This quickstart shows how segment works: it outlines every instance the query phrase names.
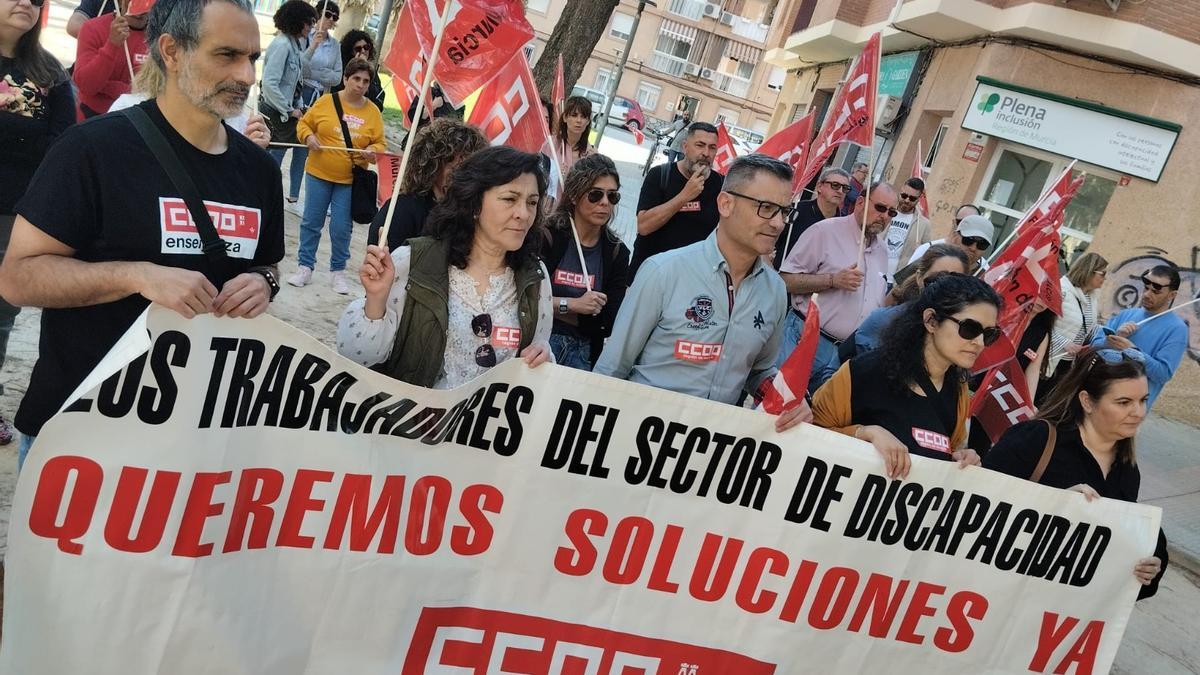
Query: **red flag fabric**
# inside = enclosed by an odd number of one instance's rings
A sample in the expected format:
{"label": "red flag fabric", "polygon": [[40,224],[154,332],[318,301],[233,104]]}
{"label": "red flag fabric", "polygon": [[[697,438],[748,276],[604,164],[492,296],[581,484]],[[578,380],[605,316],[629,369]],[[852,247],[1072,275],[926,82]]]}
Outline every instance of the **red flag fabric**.
{"label": "red flag fabric", "polygon": [[763,383],[759,392],[762,407],[767,413],[780,414],[794,408],[802,403],[807,390],[813,363],[818,345],[820,329],[820,316],[816,293],[810,297],[807,316],[800,338],[795,349],[783,364],[774,378]]}
{"label": "red flag fabric", "polygon": [[434,74],[443,92],[452,103],[458,105],[474,92],[494,78],[535,34],[526,18],[521,0],[453,0],[450,7],[451,14],[437,56],[432,55],[437,29],[446,6],[446,0],[416,0],[404,6],[412,5],[412,17],[422,51],[434,61]]}
{"label": "red flag fabric", "polygon": [[736,149],[729,135],[726,127],[722,121],[717,124],[717,150],[712,163],[712,169],[718,173],[725,174],[737,156]]}
{"label": "red flag fabric", "polygon": [[560,120],[564,109],[566,96],[563,58],[560,52],[557,58],[555,74],[555,78],[552,87],[551,97],[550,101],[553,109],[552,116],[552,127],[556,129]]}
{"label": "red flag fabric", "polygon": [[399,169],[401,154],[377,153],[378,182],[377,197],[377,206],[381,208],[391,197]]}
{"label": "red flag fabric", "polygon": [[645,139],[645,135],[638,127],[635,121],[631,120],[626,124],[625,128],[634,136],[636,145],[641,145]]}
{"label": "red flag fabric", "polygon": [[1072,181],[1069,167],[1063,173],[1050,191],[1018,222],[1015,239],[994,259],[984,278],[1001,296],[1004,302],[998,323],[1006,336],[983,351],[975,365],[974,372],[981,372],[1014,358],[1015,348],[1032,317],[1033,302],[1040,298],[1050,311],[1061,316],[1062,301],[1058,270],[1058,253],[1061,247],[1060,228],[1064,219],[1064,211],[1083,183],[1083,175]]}
{"label": "red flag fabric", "polygon": [[1002,434],[1014,424],[1031,419],[1035,414],[1024,373],[1017,360],[1011,359],[1005,363],[992,369],[987,373],[971,401],[969,414],[981,424],[993,443],[997,442]]}
{"label": "red flag fabric", "polygon": [[[405,3],[400,9],[390,49],[383,62],[393,73],[392,83],[400,109],[407,112],[412,102],[421,92],[427,60],[422,50],[416,32],[411,5],[416,3]],[[405,127],[411,127],[406,114],[404,120]]]}
{"label": "red flag fabric", "polygon": [[155,0],[131,0],[126,13],[129,15],[137,16],[148,13],[155,3]]}
{"label": "red flag fabric", "polygon": [[799,182],[806,163],[807,152],[812,136],[813,114],[810,113],[798,121],[781,130],[765,140],[755,152],[776,158],[788,164],[793,168],[794,173],[792,189],[794,194],[800,192],[804,184]]}
{"label": "red flag fabric", "polygon": [[506,145],[531,153],[541,153],[550,159],[550,195],[556,197],[562,181],[561,169],[541,109],[536,86],[528,63],[523,54],[518,53],[510,59],[494,78],[480,90],[467,122],[478,127],[493,145]]}
{"label": "red flag fabric", "polygon": [[800,181],[801,186],[807,185],[820,171],[826,161],[842,142],[851,142],[868,147],[873,144],[874,122],[880,53],[880,33],[871,36],[863,50],[852,65],[843,84],[829,108],[820,132],[815,140]]}
{"label": "red flag fabric", "polygon": [[[921,179],[924,183],[924,172],[922,164],[922,160],[923,156],[920,141],[918,141],[917,150],[912,169],[911,177]],[[923,191],[918,201],[917,208],[919,215],[928,219],[930,212],[927,199],[927,191]]]}

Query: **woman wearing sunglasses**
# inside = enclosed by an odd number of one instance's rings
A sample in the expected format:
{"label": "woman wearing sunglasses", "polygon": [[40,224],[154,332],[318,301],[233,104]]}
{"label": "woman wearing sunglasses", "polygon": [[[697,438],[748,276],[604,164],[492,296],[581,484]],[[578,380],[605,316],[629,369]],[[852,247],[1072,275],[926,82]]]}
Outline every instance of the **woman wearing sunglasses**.
{"label": "woman wearing sunglasses", "polygon": [[[374,42],[370,35],[362,30],[355,29],[347,32],[340,42],[340,47],[342,63],[348,63],[355,58],[362,58],[372,63],[376,71],[373,75],[365,97],[376,105],[382,113],[384,107],[385,95],[378,72],[379,64],[376,54]],[[338,84],[335,89],[339,89],[342,85]]]}
{"label": "woman wearing sunglasses", "polygon": [[959,274],[945,274],[928,283],[915,301],[908,303],[887,328],[888,337],[877,349],[852,359],[815,393],[813,404],[814,424],[871,442],[883,457],[888,477],[906,477],[911,465],[910,454],[977,465],[980,460],[975,451],[965,447],[968,398],[966,376],[985,346],[994,343],[1002,334],[996,323],[1001,300],[995,291],[980,279]]}
{"label": "woman wearing sunglasses", "polygon": [[590,371],[603,348],[604,339],[611,335],[613,322],[625,293],[630,252],[609,227],[621,197],[619,177],[614,161],[603,155],[592,155],[577,161],[566,178],[563,197],[550,219],[549,237],[541,255],[551,271],[555,313],[550,341],[557,363],[571,367]]}
{"label": "woman wearing sunglasses", "polygon": [[[4,160],[0,162],[0,258],[6,250],[15,219],[14,206],[23,194],[51,143],[75,121],[75,104],[70,78],[57,60],[40,45],[40,14],[45,0],[0,0],[0,145],[4,151]],[[0,366],[4,361],[8,338],[19,309],[0,298]],[[9,423],[0,416],[0,446],[9,443],[14,435]]]}
{"label": "woman wearing sunglasses", "polygon": [[1087,252],[1074,261],[1067,273],[1060,278],[1062,298],[1062,316],[1055,322],[1047,368],[1050,375],[1040,390],[1044,396],[1036,398],[1040,401],[1070,369],[1076,354],[1089,343],[1097,326],[1096,307],[1099,299],[1097,294],[1107,278],[1108,261],[1097,253]]}
{"label": "woman wearing sunglasses", "polygon": [[[1147,413],[1148,387],[1144,354],[1134,349],[1123,350],[1087,348],[1077,354],[1071,368],[1043,403],[1035,419],[1017,424],[1007,430],[987,455],[984,467],[1048,486],[1082,493],[1089,502],[1100,496],[1136,503],[1141,477],[1134,454],[1134,438]],[[1160,529],[1154,556],[1138,560],[1132,573],[1142,585],[1138,600],[1154,595],[1167,563],[1166,539]]]}
{"label": "woman wearing sunglasses", "polygon": [[454,388],[474,379],[498,363],[519,355],[531,368],[553,359],[548,342],[552,324],[552,296],[549,277],[535,255],[542,237],[539,204],[546,192],[546,179],[539,169],[540,157],[504,146],[485,148],[462,163],[454,173],[447,195],[430,214],[426,230],[430,236],[413,239],[393,252],[376,244],[369,246],[359,275],[367,296],[351,303],[341,318],[337,332],[338,352],[347,357],[410,384],[441,389]]}

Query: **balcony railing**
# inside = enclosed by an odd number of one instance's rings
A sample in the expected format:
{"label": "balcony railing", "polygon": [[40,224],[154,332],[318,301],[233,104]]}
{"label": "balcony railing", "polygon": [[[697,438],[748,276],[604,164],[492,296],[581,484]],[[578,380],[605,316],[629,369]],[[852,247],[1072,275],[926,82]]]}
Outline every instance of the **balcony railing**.
{"label": "balcony railing", "polygon": [[705,3],[695,0],[671,0],[669,7],[669,11],[674,14],[694,20],[699,20],[703,15]]}
{"label": "balcony railing", "polygon": [[652,54],[650,65],[652,69],[677,77],[682,77],[688,64],[688,60],[660,52],[656,50]]}
{"label": "balcony railing", "polygon": [[713,87],[718,90],[736,96],[744,98],[747,96],[750,87],[751,81],[747,79],[721,72],[715,72],[713,78]]}
{"label": "balcony railing", "polygon": [[769,26],[756,23],[735,14],[732,18],[731,29],[734,34],[761,43],[765,43],[769,29]]}

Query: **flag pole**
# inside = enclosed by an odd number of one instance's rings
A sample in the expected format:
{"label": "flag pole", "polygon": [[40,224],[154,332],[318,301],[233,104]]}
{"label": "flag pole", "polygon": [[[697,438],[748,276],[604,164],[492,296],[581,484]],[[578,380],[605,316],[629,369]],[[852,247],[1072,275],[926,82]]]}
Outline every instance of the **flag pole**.
{"label": "flag pole", "polygon": [[[874,109],[876,101],[876,91],[871,91],[870,96],[872,103],[872,108],[869,112],[872,124],[869,140],[868,171],[863,192],[864,205],[863,220],[861,226],[857,269],[862,273],[865,269],[866,224],[869,216],[869,209],[873,210],[869,196],[874,170],[874,142],[876,127],[876,110]],[[868,81],[877,91],[883,36],[881,31],[879,35],[879,43],[875,56],[874,72],[875,76]]]}
{"label": "flag pole", "polygon": [[[1061,180],[1064,174],[1069,175],[1078,160],[1072,160],[1063,173],[1058,175],[1056,179],[1046,187],[1038,198],[1030,208],[1030,211],[1038,207],[1050,192]],[[994,249],[992,255],[986,260],[989,266],[1018,233],[1020,228],[1015,226],[1014,228],[1000,245]],[[1025,221],[1030,212],[1027,212],[1017,223],[1018,226]],[[984,269],[981,265],[980,270]]]}
{"label": "flag pole", "polygon": [[1140,326],[1161,317],[1193,304],[1200,302],[1200,297],[1196,298],[1184,303],[1173,307],[1165,311],[1142,320],[1136,323],[1135,326]]}
{"label": "flag pole", "polygon": [[379,233],[377,243],[381,246],[387,246],[387,235],[395,212],[398,195],[406,173],[415,139],[425,105],[434,77],[434,72],[443,39],[455,0],[449,0],[446,5],[440,20],[439,28],[427,63],[421,90],[410,125],[410,132],[405,139],[404,148],[385,219]]}
{"label": "flag pole", "polygon": [[[133,81],[135,78],[131,57],[127,41],[127,39],[122,43],[125,59],[130,77],[130,85],[132,90]],[[119,2],[114,3],[114,10],[118,18],[119,17],[124,17],[125,13],[121,10]]]}

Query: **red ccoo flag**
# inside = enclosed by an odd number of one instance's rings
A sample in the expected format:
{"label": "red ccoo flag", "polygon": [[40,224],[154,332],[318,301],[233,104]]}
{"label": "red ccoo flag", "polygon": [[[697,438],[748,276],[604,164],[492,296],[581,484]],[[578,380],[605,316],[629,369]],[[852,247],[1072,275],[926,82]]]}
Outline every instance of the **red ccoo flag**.
{"label": "red ccoo flag", "polygon": [[554,83],[553,81],[550,103],[552,107],[551,122],[552,120],[552,133],[558,125],[564,110],[566,97],[565,86],[564,66],[561,51],[557,58]]}
{"label": "red ccoo flag", "polygon": [[155,3],[155,0],[131,0],[131,1],[126,12],[128,15],[137,16],[148,13],[152,8]]}
{"label": "red ccoo flag", "polygon": [[[413,21],[411,3],[405,3],[400,9],[390,49],[383,62],[393,73],[392,83],[400,109],[408,112],[411,102],[419,96],[422,88],[427,59],[421,48]],[[405,114],[404,119],[405,126],[411,126]],[[426,109],[430,106],[427,100]]]}
{"label": "red ccoo flag", "polygon": [[412,17],[422,52],[433,62],[434,74],[443,92],[452,103],[459,104],[474,92],[492,80],[535,34],[526,17],[521,0],[451,0],[449,20],[437,55],[432,54],[441,17],[446,10],[447,0],[414,0],[404,6],[412,6]]}
{"label": "red ccoo flag", "polygon": [[1025,375],[1016,359],[1012,359],[990,370],[984,378],[971,400],[969,414],[981,424],[993,443],[997,442],[1000,437],[1008,428],[1017,423],[1032,419],[1035,413],[1029,392]]}
{"label": "red ccoo flag", "polygon": [[811,151],[799,182],[801,186],[806,185],[818,174],[826,161],[842,142],[851,142],[868,147],[872,147],[880,52],[880,35],[877,31],[870,39],[847,73],[845,81],[827,111],[825,121]]}
{"label": "red ccoo flag", "polygon": [[725,174],[737,156],[736,149],[722,120],[717,126],[717,150],[712,163],[712,169],[721,174]]}
{"label": "red ccoo flag", "polygon": [[994,260],[984,278],[1001,296],[1004,303],[998,323],[1004,332],[1003,338],[984,350],[975,364],[975,372],[982,372],[1014,358],[1016,346],[1031,319],[1034,301],[1040,298],[1050,311],[1061,316],[1062,301],[1058,270],[1058,253],[1061,247],[1060,228],[1064,219],[1064,212],[1082,184],[1083,175],[1072,181],[1069,166],[1054,185],[1017,224],[1015,238]]}
{"label": "red ccoo flag", "polygon": [[820,333],[820,316],[817,301],[818,294],[813,294],[810,299],[807,316],[800,338],[794,351],[782,365],[775,377],[771,380],[763,382],[758,392],[762,407],[766,412],[777,415],[799,406],[803,401],[807,390]]}
{"label": "red ccoo flag", "polygon": [[799,193],[804,184],[799,182],[806,162],[807,152],[812,136],[813,114],[810,113],[798,121],[781,130],[765,140],[757,149],[756,153],[776,158],[790,165],[794,172],[792,190],[794,194]]}
{"label": "red ccoo flag", "polygon": [[394,189],[395,180],[398,176],[400,162],[402,155],[398,154],[380,152],[376,154],[378,171],[377,202],[377,207],[381,207],[390,199]]}

